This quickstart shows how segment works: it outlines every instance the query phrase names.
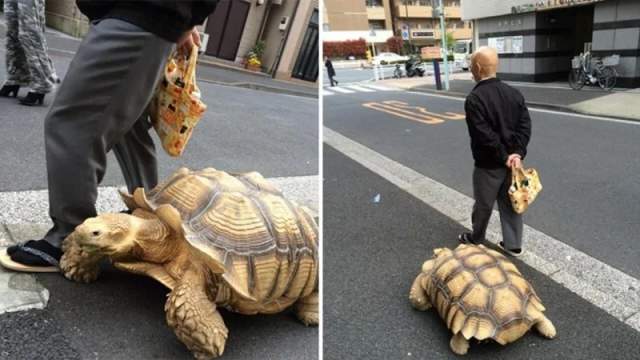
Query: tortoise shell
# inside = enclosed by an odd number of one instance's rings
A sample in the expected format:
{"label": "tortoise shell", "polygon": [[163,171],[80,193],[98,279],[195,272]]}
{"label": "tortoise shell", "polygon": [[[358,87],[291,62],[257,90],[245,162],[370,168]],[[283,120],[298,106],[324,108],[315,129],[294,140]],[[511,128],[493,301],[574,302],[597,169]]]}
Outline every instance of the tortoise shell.
{"label": "tortoise shell", "polygon": [[461,333],[467,340],[473,337],[479,340],[492,339],[503,345],[516,340],[529,330],[534,323],[543,316],[544,307],[529,282],[525,280],[514,264],[503,255],[482,245],[477,246],[462,244],[452,251],[446,248],[434,250],[434,261],[432,269],[422,269],[430,274],[426,283],[426,291],[432,304],[454,334]]}
{"label": "tortoise shell", "polygon": [[135,205],[153,210],[164,204],[169,204],[176,208],[181,216],[186,240],[195,248],[205,255],[223,264],[225,269],[223,277],[234,290],[245,297],[257,301],[273,300],[282,297],[294,299],[310,294],[316,286],[318,266],[317,257],[317,225],[308,210],[285,199],[280,191],[268,182],[257,172],[233,175],[211,168],[195,171],[182,168],[146,194],[140,188],[132,195]]}

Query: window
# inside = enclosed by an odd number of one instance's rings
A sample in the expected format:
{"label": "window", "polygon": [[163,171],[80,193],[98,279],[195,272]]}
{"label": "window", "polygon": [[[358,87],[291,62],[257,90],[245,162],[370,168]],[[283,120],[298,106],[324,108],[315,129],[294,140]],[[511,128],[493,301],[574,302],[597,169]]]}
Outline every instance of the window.
{"label": "window", "polygon": [[383,5],[383,4],[382,0],[366,0],[366,6],[369,7],[382,7]]}
{"label": "window", "polygon": [[384,30],[385,28],[385,21],[383,20],[369,20],[369,29],[372,30]]}

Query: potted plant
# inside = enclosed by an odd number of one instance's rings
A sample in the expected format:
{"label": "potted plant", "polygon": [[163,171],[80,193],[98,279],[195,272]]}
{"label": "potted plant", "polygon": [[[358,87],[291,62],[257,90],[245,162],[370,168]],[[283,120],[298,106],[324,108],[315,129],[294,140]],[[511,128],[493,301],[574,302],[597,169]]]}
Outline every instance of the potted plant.
{"label": "potted plant", "polygon": [[262,67],[262,58],[264,51],[265,45],[264,41],[259,41],[250,49],[245,58],[245,67],[252,71],[261,71]]}

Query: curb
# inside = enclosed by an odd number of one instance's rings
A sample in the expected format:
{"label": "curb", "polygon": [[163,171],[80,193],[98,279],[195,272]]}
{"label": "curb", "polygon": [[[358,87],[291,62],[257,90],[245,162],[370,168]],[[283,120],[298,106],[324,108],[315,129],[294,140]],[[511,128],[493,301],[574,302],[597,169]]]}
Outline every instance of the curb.
{"label": "curb", "polygon": [[209,83],[222,86],[239,87],[254,90],[270,92],[294,96],[304,97],[316,99],[318,98],[318,94],[305,92],[294,90],[269,86],[256,83],[247,82],[231,83],[212,80],[199,78],[198,81]]}
{"label": "curb", "polygon": [[[551,110],[575,114],[604,117],[621,120],[630,121],[640,122],[639,119],[630,118],[618,116],[608,115],[595,114],[577,111],[567,106],[561,105],[530,101],[526,101],[526,105],[547,110]],[[441,91],[429,89],[417,88],[410,88],[406,91],[411,91],[427,93],[439,95],[447,95],[462,98],[466,98],[467,94],[457,92],[449,91]]]}
{"label": "curb", "polygon": [[204,59],[203,60],[201,56],[198,60],[198,64],[211,67],[220,68],[232,71],[243,73],[250,75],[258,76],[266,78],[271,78],[271,76],[265,73],[261,72],[257,72],[249,70],[236,66],[224,64],[217,62]]}

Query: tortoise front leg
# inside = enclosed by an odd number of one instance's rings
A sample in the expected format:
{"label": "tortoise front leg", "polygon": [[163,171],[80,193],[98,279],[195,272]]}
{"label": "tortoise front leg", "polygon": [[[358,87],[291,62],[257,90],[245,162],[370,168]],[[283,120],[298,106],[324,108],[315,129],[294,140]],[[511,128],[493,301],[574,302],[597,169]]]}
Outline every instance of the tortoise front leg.
{"label": "tortoise front leg", "polygon": [[63,254],[60,261],[60,267],[61,271],[66,278],[74,281],[88,283],[96,280],[99,273],[99,262],[103,256],[100,254],[86,252],[77,242],[77,237],[74,231],[63,242],[62,246]]}
{"label": "tortoise front leg", "polygon": [[313,326],[318,325],[319,321],[319,313],[318,309],[319,305],[319,295],[317,290],[305,297],[300,299],[295,303],[294,308],[295,313],[298,319],[302,322],[307,326]]}
{"label": "tortoise front leg", "polygon": [[211,359],[222,355],[228,334],[228,330],[220,314],[216,309],[216,305],[208,297],[205,289],[204,274],[189,270],[169,295],[165,307],[167,324],[174,330],[176,335],[187,347],[193,354],[196,359]]}

